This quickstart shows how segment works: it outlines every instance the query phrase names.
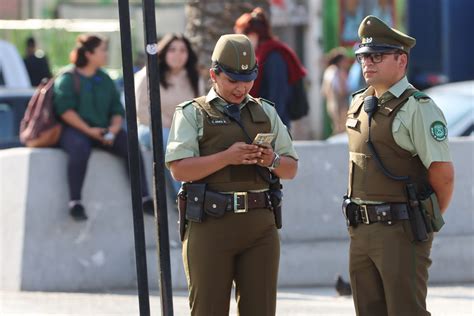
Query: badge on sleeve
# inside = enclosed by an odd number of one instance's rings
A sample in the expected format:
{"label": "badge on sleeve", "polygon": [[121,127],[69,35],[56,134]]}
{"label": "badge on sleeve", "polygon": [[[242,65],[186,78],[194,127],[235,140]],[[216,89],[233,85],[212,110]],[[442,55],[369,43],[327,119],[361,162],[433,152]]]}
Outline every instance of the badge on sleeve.
{"label": "badge on sleeve", "polygon": [[440,142],[445,140],[447,137],[448,132],[447,128],[443,122],[439,121],[436,121],[432,123],[430,127],[430,131],[432,136],[435,140]]}

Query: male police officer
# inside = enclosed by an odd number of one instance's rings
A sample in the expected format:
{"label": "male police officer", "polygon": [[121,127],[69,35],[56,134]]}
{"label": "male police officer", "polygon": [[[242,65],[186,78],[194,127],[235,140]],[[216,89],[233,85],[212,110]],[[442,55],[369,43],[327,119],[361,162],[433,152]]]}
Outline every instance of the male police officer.
{"label": "male police officer", "polygon": [[355,56],[362,66],[363,75],[368,87],[355,93],[347,115],[346,128],[348,133],[350,155],[348,192],[343,207],[349,227],[350,241],[350,272],[355,308],[358,315],[391,316],[430,315],[426,308],[427,282],[433,231],[438,231],[442,225],[441,213],[447,209],[452,194],[454,173],[448,146],[446,122],[441,111],[429,97],[415,89],[407,82],[406,73],[409,51],[415,44],[415,39],[389,27],[375,16],[368,16],[361,23],[358,32],[362,42]]}

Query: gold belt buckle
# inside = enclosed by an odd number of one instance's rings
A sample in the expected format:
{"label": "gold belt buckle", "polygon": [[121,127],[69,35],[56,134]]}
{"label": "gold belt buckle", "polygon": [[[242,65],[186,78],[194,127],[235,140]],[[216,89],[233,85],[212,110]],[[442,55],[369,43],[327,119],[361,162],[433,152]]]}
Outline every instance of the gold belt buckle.
{"label": "gold belt buckle", "polygon": [[[235,192],[233,193],[234,203],[234,213],[244,213],[248,212],[248,201],[247,192]],[[240,196],[243,200],[243,206],[242,208],[239,204],[239,198]]]}
{"label": "gold belt buckle", "polygon": [[367,208],[367,205],[360,205],[360,210],[362,222],[365,224],[370,224],[370,221]]}

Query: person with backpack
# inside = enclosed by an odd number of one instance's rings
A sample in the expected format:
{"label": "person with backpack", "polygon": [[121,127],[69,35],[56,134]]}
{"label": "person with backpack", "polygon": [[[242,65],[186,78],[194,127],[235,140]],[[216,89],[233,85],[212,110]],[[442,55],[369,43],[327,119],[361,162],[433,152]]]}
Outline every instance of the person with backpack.
{"label": "person with backpack", "polygon": [[[126,132],[122,127],[124,112],[118,92],[112,79],[101,68],[107,63],[107,43],[105,39],[95,35],[79,35],[76,41],[76,46],[69,55],[73,66],[68,66],[69,70],[74,67],[74,71],[66,71],[54,81],[54,110],[64,125],[59,141],[59,145],[68,155],[67,175],[70,195],[69,210],[70,215],[76,220],[86,220],[87,216],[81,198],[81,192],[92,147],[100,148],[120,157],[124,160],[125,165],[128,170],[128,159],[127,136]],[[153,202],[149,195],[146,178],[142,168],[140,168],[144,213],[154,214]],[[75,88],[75,76],[79,77],[79,94]]]}
{"label": "person with backpack", "polygon": [[262,8],[257,7],[250,13],[245,13],[237,19],[234,25],[234,29],[235,33],[245,34],[251,41],[256,51],[256,55],[258,66],[258,75],[250,92],[253,97],[261,97],[269,100],[275,103],[276,110],[285,125],[289,128],[291,120],[295,120],[300,118],[307,114],[308,110],[308,104],[304,90],[303,79],[306,75],[306,71],[293,50],[273,36],[269,22]]}

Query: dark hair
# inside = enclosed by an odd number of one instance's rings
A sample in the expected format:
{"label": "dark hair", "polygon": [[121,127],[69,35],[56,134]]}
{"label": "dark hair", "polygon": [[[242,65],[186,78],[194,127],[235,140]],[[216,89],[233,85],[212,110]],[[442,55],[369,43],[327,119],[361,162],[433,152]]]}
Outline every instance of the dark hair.
{"label": "dark hair", "polygon": [[188,58],[186,62],[185,67],[189,81],[196,97],[199,95],[199,75],[197,67],[197,56],[193,50],[189,40],[182,34],[178,34],[172,33],[164,36],[158,43],[158,63],[159,69],[160,83],[166,90],[170,84],[166,80],[166,74],[170,69],[166,62],[166,55],[172,42],[178,40],[184,42],[188,52]]}
{"label": "dark hair", "polygon": [[35,37],[28,37],[26,41],[26,46],[28,47],[32,47],[32,48],[36,46],[36,42],[34,38]]}
{"label": "dark hair", "polygon": [[243,34],[247,35],[251,33],[257,33],[259,41],[264,41],[272,38],[273,36],[271,30],[270,24],[266,15],[263,9],[257,6],[251,13],[246,13],[240,16],[236,21],[234,25],[234,30],[237,29],[241,30]]}
{"label": "dark hair", "polygon": [[101,37],[97,35],[88,35],[82,34],[77,37],[76,42],[76,47],[71,51],[70,55],[70,59],[71,63],[75,64],[76,67],[81,68],[87,66],[88,62],[89,62],[86,56],[86,52],[92,53],[96,48],[106,41],[106,39]]}

